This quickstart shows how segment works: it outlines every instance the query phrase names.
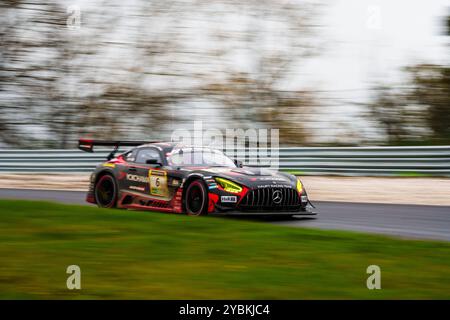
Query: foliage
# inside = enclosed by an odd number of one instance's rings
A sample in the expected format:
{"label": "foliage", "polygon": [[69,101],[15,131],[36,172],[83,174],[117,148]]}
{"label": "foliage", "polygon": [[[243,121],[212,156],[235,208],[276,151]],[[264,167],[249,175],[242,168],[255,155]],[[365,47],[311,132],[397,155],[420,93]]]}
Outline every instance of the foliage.
{"label": "foliage", "polygon": [[[193,119],[193,115],[209,124],[245,125],[282,128],[282,135],[303,139],[301,122],[296,120],[304,111],[302,106],[311,104],[310,94],[294,90],[285,93],[280,86],[292,73],[292,67],[315,53],[313,30],[314,5],[267,1],[177,1],[138,1],[131,7],[119,1],[103,1],[81,8],[80,28],[70,28],[67,24],[72,14],[66,1],[56,0],[43,3],[17,0],[2,3],[0,37],[2,43],[0,65],[0,143],[26,148],[49,147],[69,148],[82,135],[127,139],[154,139]],[[251,59],[249,64],[235,63],[241,59]],[[210,112],[211,107],[216,108],[220,114]],[[242,21],[239,25],[231,21]]]}
{"label": "foliage", "polygon": [[423,64],[404,68],[411,80],[409,87],[393,89],[386,87],[378,87],[376,96],[373,102],[369,104],[370,116],[371,120],[375,120],[384,131],[387,138],[387,144],[394,145],[413,143],[418,144],[450,144],[450,68],[445,66]]}

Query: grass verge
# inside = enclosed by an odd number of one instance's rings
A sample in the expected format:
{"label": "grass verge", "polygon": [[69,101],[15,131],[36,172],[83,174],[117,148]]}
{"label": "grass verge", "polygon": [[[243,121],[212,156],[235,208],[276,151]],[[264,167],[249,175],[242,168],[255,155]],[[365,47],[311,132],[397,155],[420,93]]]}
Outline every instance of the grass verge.
{"label": "grass verge", "polygon": [[[315,299],[380,299],[450,298],[450,242],[410,241],[356,233],[276,226],[264,223],[210,217],[200,218],[154,213],[116,210],[102,210],[92,207],[72,206],[41,202],[29,202],[0,200],[0,299],[118,299]],[[66,287],[66,267],[75,264],[81,267],[81,290],[70,291]],[[381,267],[381,290],[367,290],[366,285],[366,267],[373,264]]]}

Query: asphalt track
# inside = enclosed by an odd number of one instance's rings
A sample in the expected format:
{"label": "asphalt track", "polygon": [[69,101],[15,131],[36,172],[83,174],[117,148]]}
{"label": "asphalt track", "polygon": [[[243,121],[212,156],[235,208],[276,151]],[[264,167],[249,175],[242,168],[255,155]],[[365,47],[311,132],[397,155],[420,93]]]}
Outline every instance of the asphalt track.
{"label": "asphalt track", "polygon": [[[295,227],[315,227],[325,229],[353,230],[363,232],[384,234],[407,238],[428,239],[436,239],[450,241],[450,206],[399,205],[387,204],[376,204],[333,202],[314,202],[318,216],[314,218],[303,218],[285,219],[261,218],[263,221]],[[67,191],[0,189],[0,198],[56,201],[63,203],[88,205],[84,200],[85,192]]]}

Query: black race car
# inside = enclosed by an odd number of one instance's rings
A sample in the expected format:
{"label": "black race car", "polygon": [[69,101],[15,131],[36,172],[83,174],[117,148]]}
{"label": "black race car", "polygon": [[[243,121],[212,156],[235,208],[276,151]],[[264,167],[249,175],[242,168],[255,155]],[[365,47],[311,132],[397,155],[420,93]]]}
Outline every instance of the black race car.
{"label": "black race car", "polygon": [[[299,178],[291,174],[260,168],[242,167],[241,162],[232,160],[220,151],[208,148],[185,147],[174,143],[134,141],[104,141],[81,139],[79,143],[79,149],[89,152],[94,152],[94,146],[113,146],[114,150],[109,155],[107,161],[99,165],[91,175],[87,201],[104,208],[123,208],[181,213],[192,215],[205,215],[213,213],[254,213],[259,214],[314,215],[309,209],[312,205],[309,200],[305,188]],[[116,156],[119,148],[125,146],[134,146],[131,150]]]}

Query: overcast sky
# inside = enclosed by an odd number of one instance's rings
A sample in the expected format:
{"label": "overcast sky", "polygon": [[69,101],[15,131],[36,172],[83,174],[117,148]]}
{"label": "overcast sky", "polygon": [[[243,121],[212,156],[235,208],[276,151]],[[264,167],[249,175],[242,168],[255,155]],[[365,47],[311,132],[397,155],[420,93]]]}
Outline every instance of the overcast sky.
{"label": "overcast sky", "polygon": [[352,91],[351,97],[365,97],[367,93],[363,90],[376,82],[395,82],[401,80],[401,67],[421,62],[444,64],[448,64],[448,37],[444,37],[442,19],[449,13],[450,1],[446,0],[413,1],[403,0],[333,0],[325,7],[321,16],[322,23],[325,27],[323,35],[326,40],[326,46],[321,55],[314,58],[304,67],[309,76],[305,81],[315,87],[319,86],[325,90]]}
{"label": "overcast sky", "polygon": [[[322,90],[334,92],[348,99],[368,99],[367,89],[371,86],[383,82],[397,82],[401,80],[401,67],[418,63],[429,63],[448,64],[448,37],[444,36],[442,20],[449,12],[450,0],[318,0],[272,0],[275,2],[292,3],[305,1],[324,4],[317,15],[320,32],[316,35],[323,46],[321,54],[299,65],[296,73],[301,74],[301,78],[294,81],[288,79],[286,84],[281,84],[287,89],[298,89],[303,86],[313,90]],[[89,7],[95,10],[105,10],[101,6],[101,2],[96,3],[88,0],[72,0],[67,3],[80,5],[80,9]],[[140,1],[124,2],[122,10],[126,12]],[[126,39],[127,34],[126,30],[116,35]],[[245,57],[240,57],[241,61],[235,61],[239,64],[245,63]],[[208,24],[203,24],[203,28],[208,28]],[[117,6],[111,10],[118,10]],[[209,43],[203,43],[204,47]]]}

